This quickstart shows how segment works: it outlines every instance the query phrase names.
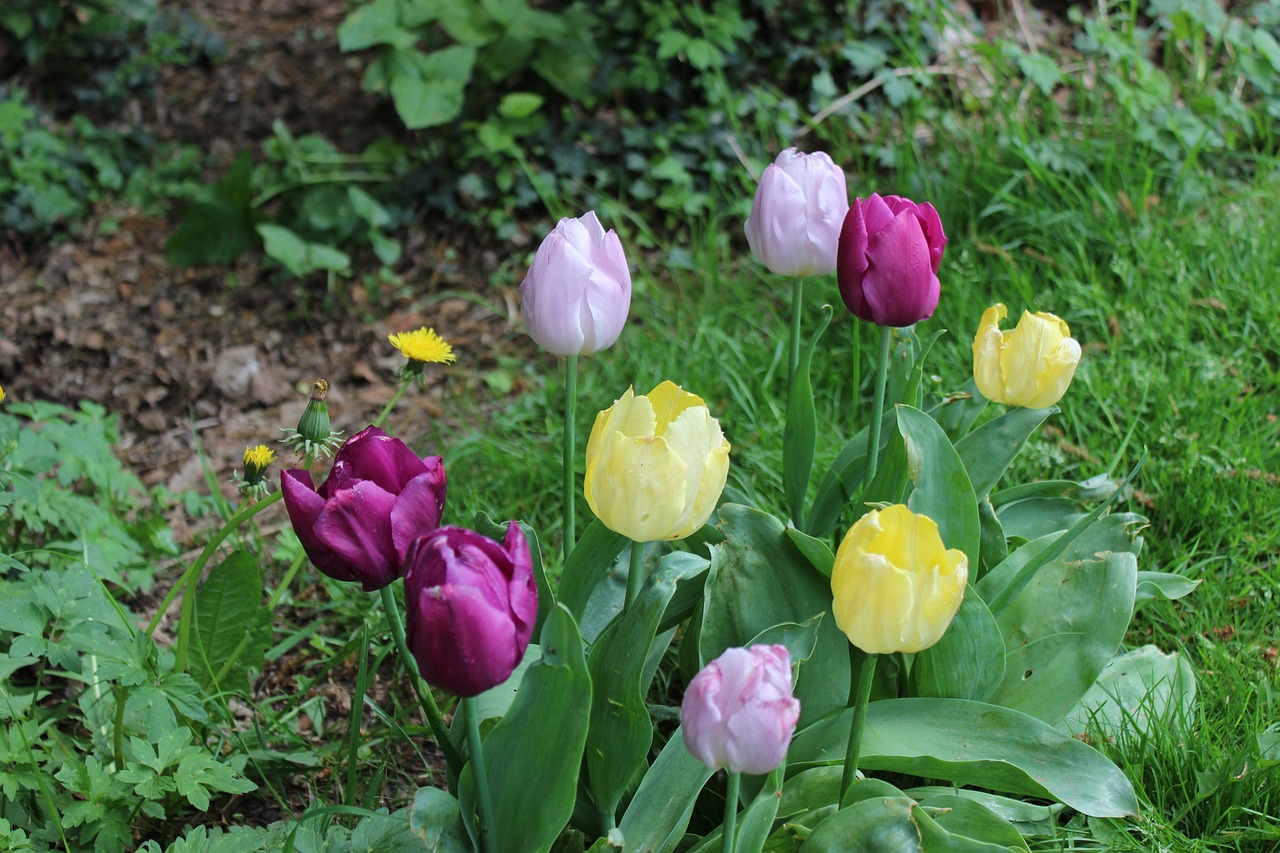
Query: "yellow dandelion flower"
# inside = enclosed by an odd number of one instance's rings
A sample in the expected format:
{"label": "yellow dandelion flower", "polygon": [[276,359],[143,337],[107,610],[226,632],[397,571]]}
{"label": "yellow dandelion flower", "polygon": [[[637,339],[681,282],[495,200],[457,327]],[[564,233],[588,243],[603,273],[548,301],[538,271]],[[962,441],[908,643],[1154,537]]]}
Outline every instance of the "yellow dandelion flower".
{"label": "yellow dandelion flower", "polygon": [[433,328],[423,327],[413,331],[388,335],[388,341],[411,362],[422,364],[429,363],[452,363],[456,360],[451,345],[435,332]]}
{"label": "yellow dandelion flower", "polygon": [[246,472],[263,472],[271,464],[275,456],[274,452],[264,444],[245,448],[243,459]]}
{"label": "yellow dandelion flower", "polygon": [[5,399],[6,395],[4,390],[3,387],[0,387],[0,402],[1,402]]}

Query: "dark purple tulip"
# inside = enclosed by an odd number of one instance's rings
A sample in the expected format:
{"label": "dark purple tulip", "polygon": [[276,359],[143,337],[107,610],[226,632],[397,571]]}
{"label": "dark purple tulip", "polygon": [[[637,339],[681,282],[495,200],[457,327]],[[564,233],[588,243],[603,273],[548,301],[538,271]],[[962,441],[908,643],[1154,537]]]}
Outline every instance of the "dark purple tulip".
{"label": "dark purple tulip", "polygon": [[408,552],[405,579],[408,643],[425,681],[461,697],[472,697],[507,680],[522,659],[531,637],[537,613],[537,596],[529,547],[520,526],[511,521],[501,544],[468,529],[447,526],[414,541]]}
{"label": "dark purple tulip", "polygon": [[342,581],[359,581],[366,592],[381,589],[397,579],[411,542],[439,527],[446,496],[446,476],[440,456],[420,458],[402,442],[372,425],[348,439],[337,452],[331,472],[317,490],[308,471],[299,468],[281,472],[283,498],[294,529],[312,563],[325,574]]}
{"label": "dark purple tulip", "polygon": [[939,299],[940,285],[937,273],[947,241],[937,211],[928,203],[917,204],[905,198],[874,194],[867,198],[857,198],[845,217],[839,240],[836,271],[843,302],[856,317],[881,326],[906,327],[932,316]]}

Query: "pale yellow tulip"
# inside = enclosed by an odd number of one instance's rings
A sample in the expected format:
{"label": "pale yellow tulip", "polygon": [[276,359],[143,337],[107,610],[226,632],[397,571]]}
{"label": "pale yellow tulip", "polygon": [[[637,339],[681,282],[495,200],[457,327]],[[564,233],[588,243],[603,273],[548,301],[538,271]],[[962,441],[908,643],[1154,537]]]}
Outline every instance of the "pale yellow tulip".
{"label": "pale yellow tulip", "polygon": [[978,389],[988,400],[1014,406],[1041,408],[1051,406],[1061,399],[1071,382],[1081,356],[1081,346],[1071,336],[1067,323],[1051,313],[1024,311],[1016,327],[1010,332],[1002,332],[998,323],[1007,316],[1007,308],[1001,303],[985,310],[973,343],[974,377]]}

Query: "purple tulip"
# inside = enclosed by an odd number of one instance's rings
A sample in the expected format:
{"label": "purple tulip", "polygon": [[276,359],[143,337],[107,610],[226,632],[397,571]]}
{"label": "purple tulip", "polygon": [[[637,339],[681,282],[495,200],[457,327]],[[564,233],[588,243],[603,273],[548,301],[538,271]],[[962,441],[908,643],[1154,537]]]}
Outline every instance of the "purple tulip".
{"label": "purple tulip", "polygon": [[442,516],[446,492],[446,476],[440,456],[420,458],[402,442],[372,425],[348,439],[337,452],[331,472],[318,489],[314,487],[310,472],[300,468],[281,472],[282,495],[292,524],[311,562],[322,572],[341,581],[359,581],[366,592],[381,589],[399,577],[407,550],[415,539],[438,528]]}
{"label": "purple tulip", "polygon": [[715,771],[725,766],[732,772],[763,774],[775,769],[785,756],[800,713],[800,702],[793,697],[789,653],[783,645],[755,645],[748,648],[730,648],[700,671],[688,685],[681,709],[682,734],[688,751]]}
{"label": "purple tulip", "polygon": [[780,153],[773,164],[766,168],[758,185],[751,213],[744,228],[752,254],[774,273],[787,276],[803,276],[827,274],[836,268],[837,248],[841,225],[849,208],[846,180],[843,170],[824,152],[806,154],[790,147]]}
{"label": "purple tulip", "polygon": [[937,275],[947,240],[936,210],[928,203],[917,204],[905,198],[873,194],[868,199],[858,198],[850,207],[839,238],[837,277],[842,298],[851,313],[864,320],[882,326],[907,326],[931,317],[939,300],[940,284]]}
{"label": "purple tulip", "polygon": [[447,526],[416,540],[409,549],[405,582],[408,643],[425,681],[461,697],[472,697],[507,680],[522,659],[531,637],[537,613],[537,596],[529,547],[520,526],[510,521],[502,545],[468,529]]}
{"label": "purple tulip", "polygon": [[617,340],[627,319],[631,297],[630,273],[620,240],[613,230],[605,231],[592,210],[578,219],[563,218],[541,244],[521,286],[522,312],[531,336],[543,348],[556,355],[572,356],[589,354],[608,348]]}

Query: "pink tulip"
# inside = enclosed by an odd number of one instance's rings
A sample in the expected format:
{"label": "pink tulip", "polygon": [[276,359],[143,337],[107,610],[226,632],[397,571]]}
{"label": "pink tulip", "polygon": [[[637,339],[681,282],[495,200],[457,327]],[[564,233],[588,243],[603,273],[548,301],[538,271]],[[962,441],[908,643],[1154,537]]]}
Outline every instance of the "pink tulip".
{"label": "pink tulip", "polygon": [[507,680],[522,659],[531,638],[538,608],[530,549],[518,523],[512,521],[501,544],[468,529],[447,526],[416,540],[408,551],[405,580],[408,643],[425,681],[461,697],[472,697]]}
{"label": "pink tulip", "polygon": [[789,652],[783,645],[755,645],[748,648],[730,648],[700,671],[688,684],[680,714],[684,741],[689,752],[715,771],[725,766],[732,772],[763,774],[775,769],[785,756],[800,713],[800,703],[792,694]]}
{"label": "pink tulip", "polygon": [[917,204],[902,197],[873,195],[867,198],[858,198],[850,207],[840,234],[837,273],[840,292],[848,310],[861,319],[882,326],[907,326],[931,317],[939,300],[940,290],[938,271],[947,240],[936,210],[928,203]]}
{"label": "pink tulip", "polygon": [[331,472],[318,489],[314,487],[310,472],[300,468],[281,472],[282,496],[294,529],[312,563],[322,572],[341,581],[359,581],[366,592],[381,589],[398,578],[409,543],[437,528],[442,516],[446,491],[446,477],[440,456],[420,458],[402,442],[372,425],[348,439],[337,452]]}
{"label": "pink tulip", "polygon": [[827,274],[836,268],[837,245],[842,224],[849,207],[845,174],[823,151],[806,154],[791,148],[780,153],[773,164],[766,168],[758,185],[751,214],[745,224],[745,231],[752,254],[774,273],[787,276],[803,276]]}

